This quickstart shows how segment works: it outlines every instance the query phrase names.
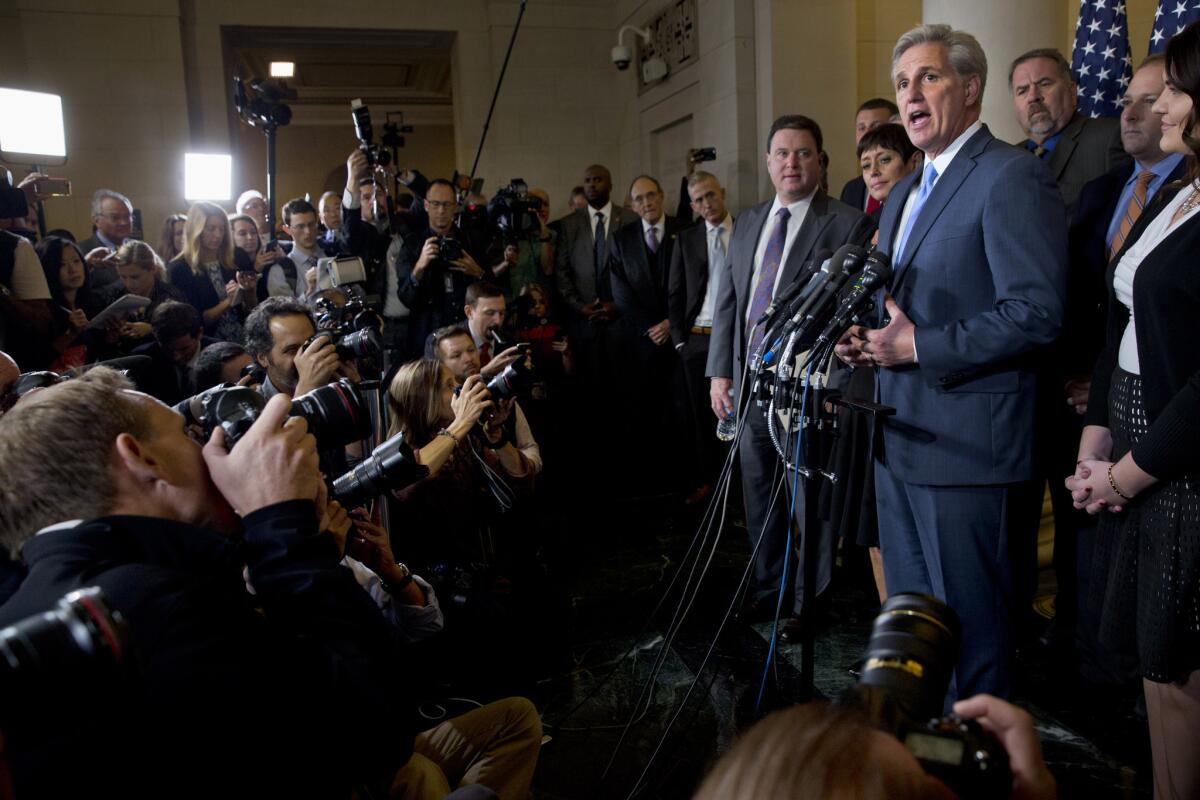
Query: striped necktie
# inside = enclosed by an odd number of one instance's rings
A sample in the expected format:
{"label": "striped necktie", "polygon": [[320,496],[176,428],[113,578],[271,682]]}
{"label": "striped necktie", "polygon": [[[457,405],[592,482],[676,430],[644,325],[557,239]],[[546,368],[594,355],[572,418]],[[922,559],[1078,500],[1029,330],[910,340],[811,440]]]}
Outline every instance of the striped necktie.
{"label": "striped necktie", "polygon": [[1109,254],[1110,261],[1120,252],[1130,231],[1143,212],[1147,199],[1149,185],[1155,176],[1152,171],[1142,171],[1137,177],[1130,200],[1125,209],[1117,230],[1114,234],[1110,247]]}

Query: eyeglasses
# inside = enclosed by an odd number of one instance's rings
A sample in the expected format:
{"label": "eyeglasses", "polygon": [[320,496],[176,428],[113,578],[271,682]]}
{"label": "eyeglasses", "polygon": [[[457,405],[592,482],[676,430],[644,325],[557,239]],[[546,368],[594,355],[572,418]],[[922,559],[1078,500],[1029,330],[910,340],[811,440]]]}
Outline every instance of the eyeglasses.
{"label": "eyeglasses", "polygon": [[426,203],[430,210],[450,210],[457,207],[458,203],[455,201],[431,201],[427,200]]}
{"label": "eyeglasses", "polygon": [[106,214],[97,215],[112,222],[123,222],[131,221],[132,217],[129,213],[110,213]]}

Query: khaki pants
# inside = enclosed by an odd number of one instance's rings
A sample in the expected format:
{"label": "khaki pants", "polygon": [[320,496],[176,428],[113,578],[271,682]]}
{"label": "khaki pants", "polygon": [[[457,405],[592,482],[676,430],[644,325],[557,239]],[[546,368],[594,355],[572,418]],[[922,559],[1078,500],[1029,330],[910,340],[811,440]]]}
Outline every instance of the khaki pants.
{"label": "khaki pants", "polygon": [[485,706],[449,720],[416,736],[412,758],[396,774],[390,790],[390,800],[440,800],[460,785],[479,784],[491,789],[503,800],[525,800],[538,758],[542,735],[541,721],[534,706],[525,698],[508,698]]}
{"label": "khaki pants", "polygon": [[1189,800],[1200,796],[1200,761],[1197,757],[1197,744],[1200,740],[1200,671],[1193,671],[1182,683],[1159,683],[1143,680],[1152,749],[1155,800]]}

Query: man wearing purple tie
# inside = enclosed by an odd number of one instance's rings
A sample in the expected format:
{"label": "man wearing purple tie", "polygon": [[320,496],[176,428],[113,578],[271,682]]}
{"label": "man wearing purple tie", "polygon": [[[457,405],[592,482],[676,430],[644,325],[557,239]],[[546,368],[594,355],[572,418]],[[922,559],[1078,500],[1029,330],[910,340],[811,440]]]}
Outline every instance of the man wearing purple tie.
{"label": "man wearing purple tie", "polygon": [[[752,619],[774,609],[786,558],[789,499],[785,491],[776,490],[786,479],[789,492],[791,484],[771,443],[762,411],[744,401],[744,365],[761,340],[762,330],[755,324],[774,297],[798,281],[806,281],[820,265],[809,264],[817,250],[834,250],[847,243],[866,245],[875,225],[859,211],[829,197],[820,189],[822,137],[819,125],[807,116],[789,115],[778,118],[769,130],[766,162],[776,196],[740,215],[733,226],[727,258],[728,268],[721,277],[712,328],[707,372],[713,411],[717,418],[745,414],[745,423],[738,446],[748,531],[752,547],[758,542],[746,616]],[[788,640],[800,637],[800,580],[783,590],[795,592],[795,602],[785,602],[784,611],[793,617],[783,626],[781,635]],[[827,587],[832,567],[832,542],[821,536],[814,597]],[[805,518],[802,497],[795,503],[796,526]],[[788,569],[789,576],[800,575],[801,569]]]}

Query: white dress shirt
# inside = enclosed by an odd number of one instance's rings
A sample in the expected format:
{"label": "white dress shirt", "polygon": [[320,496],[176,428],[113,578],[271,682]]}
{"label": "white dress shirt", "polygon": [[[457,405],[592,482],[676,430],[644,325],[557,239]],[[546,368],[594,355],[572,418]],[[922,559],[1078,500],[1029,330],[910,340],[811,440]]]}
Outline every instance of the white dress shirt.
{"label": "white dress shirt", "polygon": [[[717,271],[718,265],[712,263],[711,258],[707,258],[708,264],[708,277],[704,299],[693,325],[703,327],[711,327],[713,322],[716,294],[718,287],[719,276]],[[732,228],[732,217],[727,213],[723,221],[715,226],[706,221],[706,254],[711,253],[714,236],[720,238],[726,260],[725,264],[719,265],[722,269],[727,267],[729,240]]]}
{"label": "white dress shirt", "polygon": [[590,230],[594,233],[596,225],[597,215],[602,213],[604,216],[604,227],[606,239],[612,233],[613,213],[613,205],[610,200],[602,209],[596,209],[589,205],[587,209],[589,216],[590,226]]}
{"label": "white dress shirt", "polygon": [[643,235],[642,233],[643,242],[648,242],[648,236],[650,228],[654,228],[656,240],[660,249],[663,243],[665,234],[665,222],[666,214],[660,217],[658,222],[653,225],[649,224],[643,218],[642,223]]}
{"label": "white dress shirt", "polygon": [[[785,243],[776,274],[772,295],[777,292],[791,248],[809,210],[817,187],[807,197],[786,205],[790,213],[787,223]],[[754,265],[750,287],[750,293],[746,306],[746,323],[750,323],[750,309],[761,271],[766,249],[778,223],[776,214],[784,205],[776,195],[760,234],[754,260]]]}

